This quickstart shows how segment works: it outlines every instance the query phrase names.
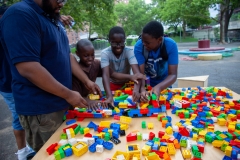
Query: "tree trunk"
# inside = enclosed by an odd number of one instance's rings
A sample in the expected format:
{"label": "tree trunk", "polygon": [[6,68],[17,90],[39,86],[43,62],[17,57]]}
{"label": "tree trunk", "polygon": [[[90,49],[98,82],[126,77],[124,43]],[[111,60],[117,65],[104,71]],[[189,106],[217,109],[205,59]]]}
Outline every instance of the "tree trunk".
{"label": "tree trunk", "polygon": [[88,39],[90,40],[91,33],[91,29],[92,25],[91,24],[91,20],[90,22],[89,25],[90,23],[89,28],[89,35]]}
{"label": "tree trunk", "polygon": [[226,10],[224,15],[226,16],[224,16],[225,18],[224,33],[227,40],[228,38],[228,28],[230,19],[233,13],[233,9],[230,9],[228,6],[227,10]]}
{"label": "tree trunk", "polygon": [[185,40],[186,36],[186,22],[184,20],[182,25],[183,33],[183,37]]}
{"label": "tree trunk", "polygon": [[226,6],[225,6],[221,4],[220,7],[220,21],[219,19],[220,27],[220,43],[223,43],[224,45],[225,41],[224,28],[225,23],[224,20],[224,13],[226,9]]}

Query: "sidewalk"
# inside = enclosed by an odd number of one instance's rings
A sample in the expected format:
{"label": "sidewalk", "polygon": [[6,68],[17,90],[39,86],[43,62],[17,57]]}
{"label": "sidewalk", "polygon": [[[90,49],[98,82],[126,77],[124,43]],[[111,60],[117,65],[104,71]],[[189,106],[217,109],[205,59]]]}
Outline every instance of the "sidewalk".
{"label": "sidewalk", "polygon": [[[240,51],[232,53],[235,55],[233,57],[223,58],[222,60],[214,61],[179,61],[178,73],[178,77],[196,76],[205,75],[209,75],[208,86],[223,86],[228,88],[240,94],[240,82],[239,84],[240,76]],[[0,95],[0,106],[1,110],[0,115],[0,139],[1,143],[0,148],[0,160],[15,160],[17,155],[13,154],[17,151],[17,148],[11,125],[11,114],[7,106],[4,102],[2,97]],[[197,42],[192,43],[178,43],[178,50],[182,50],[193,47],[197,47]],[[224,45],[211,44],[211,47],[216,46],[223,46],[227,48],[235,48],[240,46],[239,43],[232,43]],[[103,89],[101,77],[97,79],[97,84]],[[97,50],[96,52],[96,57],[100,57],[101,51]],[[172,87],[177,87],[177,83],[176,81]],[[184,57],[184,55],[179,55],[179,58]]]}

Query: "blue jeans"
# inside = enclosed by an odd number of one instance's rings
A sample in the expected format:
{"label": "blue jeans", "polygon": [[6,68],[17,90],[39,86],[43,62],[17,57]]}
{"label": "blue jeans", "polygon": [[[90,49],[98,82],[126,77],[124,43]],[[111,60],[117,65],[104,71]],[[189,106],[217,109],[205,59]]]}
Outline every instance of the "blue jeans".
{"label": "blue jeans", "polygon": [[0,94],[3,96],[4,100],[8,106],[9,108],[12,113],[13,121],[12,120],[12,125],[14,130],[23,130],[23,129],[20,123],[18,115],[16,112],[15,107],[15,102],[13,96],[13,94],[11,93],[1,92],[0,90]]}

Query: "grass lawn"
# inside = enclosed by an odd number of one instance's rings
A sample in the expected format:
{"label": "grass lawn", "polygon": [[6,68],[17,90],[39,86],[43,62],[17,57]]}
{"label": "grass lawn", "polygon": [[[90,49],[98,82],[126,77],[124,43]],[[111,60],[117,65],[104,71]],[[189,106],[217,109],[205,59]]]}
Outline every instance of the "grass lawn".
{"label": "grass lawn", "polygon": [[181,37],[181,42],[180,41],[180,37],[178,36],[174,36],[176,37],[169,37],[171,38],[176,42],[178,43],[185,42],[196,42],[199,40],[192,37],[184,37],[186,38]]}

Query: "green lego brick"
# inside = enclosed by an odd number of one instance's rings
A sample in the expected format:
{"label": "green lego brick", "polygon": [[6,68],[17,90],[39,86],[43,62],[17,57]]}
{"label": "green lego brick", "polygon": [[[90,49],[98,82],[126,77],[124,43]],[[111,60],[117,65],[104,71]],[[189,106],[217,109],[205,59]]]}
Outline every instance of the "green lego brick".
{"label": "green lego brick", "polygon": [[205,137],[206,142],[211,143],[213,142],[213,140],[212,136],[208,135],[207,133]]}
{"label": "green lego brick", "polygon": [[75,136],[78,132],[79,133],[81,126],[79,124],[74,130]]}
{"label": "green lego brick", "polygon": [[61,156],[59,152],[60,151],[55,151],[54,154],[55,160],[61,160]]}
{"label": "green lego brick", "polygon": [[216,135],[216,140],[223,140],[223,138],[218,135],[217,137]]}
{"label": "green lego brick", "polygon": [[221,151],[225,152],[225,150],[228,145],[227,144],[223,144],[221,147]]}
{"label": "green lego brick", "polygon": [[160,140],[160,138],[154,137],[153,140],[155,142],[159,142]]}
{"label": "green lego brick", "polygon": [[202,153],[200,152],[193,152],[194,157],[201,159],[202,155]]}
{"label": "green lego brick", "polygon": [[162,115],[158,114],[158,118],[157,116],[158,120],[159,122]]}
{"label": "green lego brick", "polygon": [[148,156],[152,156],[157,154],[154,152],[150,152]]}
{"label": "green lego brick", "polygon": [[215,131],[214,134],[218,135],[222,133],[221,131]]}
{"label": "green lego brick", "polygon": [[193,127],[192,132],[197,133],[199,133],[199,129],[198,128],[194,128]]}
{"label": "green lego brick", "polygon": [[142,121],[142,128],[144,128],[145,130],[146,126],[146,121]]}
{"label": "green lego brick", "polygon": [[236,135],[237,138],[238,136],[239,138],[240,134],[236,133],[238,132],[234,132],[232,133]]}
{"label": "green lego brick", "polygon": [[230,139],[232,140],[233,138],[232,134],[230,133],[226,133],[226,136]]}
{"label": "green lego brick", "polygon": [[83,134],[84,134],[84,131],[85,127],[81,127],[80,129],[80,133]]}
{"label": "green lego brick", "polygon": [[115,97],[114,100],[126,100],[127,99],[129,95],[127,94],[117,97]]}
{"label": "green lego brick", "polygon": [[110,139],[110,133],[105,133],[104,138],[105,141],[109,141]]}
{"label": "green lego brick", "polygon": [[184,114],[184,118],[189,118],[190,116],[189,112],[185,112]]}
{"label": "green lego brick", "polygon": [[156,94],[153,93],[151,96],[152,100],[157,100],[157,98]]}
{"label": "green lego brick", "polygon": [[197,146],[198,145],[193,145],[192,148],[193,155],[195,152],[199,152],[199,150]]}
{"label": "green lego brick", "polygon": [[192,108],[197,108],[197,104],[192,104]]}
{"label": "green lego brick", "polygon": [[62,159],[66,157],[65,156],[63,149],[58,149],[59,152]]}
{"label": "green lego brick", "polygon": [[62,133],[60,137],[60,139],[67,139],[67,137],[66,133]]}
{"label": "green lego brick", "polygon": [[86,108],[79,108],[78,111],[81,112],[85,112],[86,110]]}
{"label": "green lego brick", "polygon": [[142,133],[138,132],[137,135],[137,140],[142,140]]}
{"label": "green lego brick", "polygon": [[183,96],[186,94],[183,92],[181,92],[180,95]]}
{"label": "green lego brick", "polygon": [[63,116],[63,121],[67,120],[66,119],[66,115]]}
{"label": "green lego brick", "polygon": [[150,109],[154,107],[152,105],[148,105],[147,109],[148,108]]}

